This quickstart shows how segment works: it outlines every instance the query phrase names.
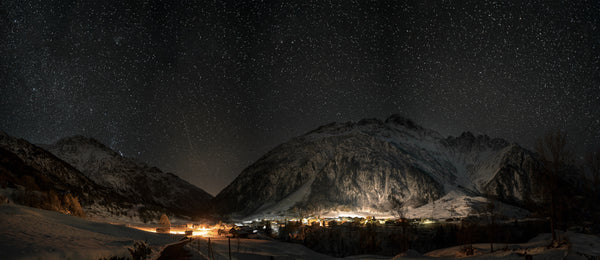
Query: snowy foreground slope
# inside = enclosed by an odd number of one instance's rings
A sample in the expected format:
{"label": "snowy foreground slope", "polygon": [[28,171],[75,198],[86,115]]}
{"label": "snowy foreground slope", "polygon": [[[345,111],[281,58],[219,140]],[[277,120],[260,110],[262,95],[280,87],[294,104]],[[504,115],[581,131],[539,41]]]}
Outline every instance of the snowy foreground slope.
{"label": "snowy foreground slope", "polygon": [[[231,246],[232,250],[231,255],[231,259],[236,260],[236,259],[243,260],[254,259],[258,260],[279,259],[339,259],[327,255],[316,252],[300,244],[283,242],[271,239],[267,240],[263,239],[231,239]],[[211,259],[214,254],[214,259],[221,259],[225,260],[229,259],[229,242],[227,238],[223,237],[215,237],[211,238],[212,252],[209,252],[206,246],[207,242],[206,238],[198,237],[186,246],[186,249],[194,253],[193,259]],[[386,259],[390,257],[383,257],[380,259]]]}
{"label": "snowy foreground slope", "polygon": [[93,222],[82,218],[71,216],[56,212],[43,210],[13,204],[7,205],[0,205],[0,259],[96,259],[109,258],[114,256],[125,257],[131,257],[126,248],[132,247],[135,241],[146,241],[156,254],[165,245],[176,241],[181,237],[168,234],[159,234],[146,232],[119,225],[113,225],[106,223]]}
{"label": "snowy foreground slope", "polygon": [[532,153],[516,144],[483,135],[476,136],[468,132],[456,137],[443,137],[435,131],[423,128],[410,120],[397,115],[393,115],[384,121],[376,119],[365,119],[358,122],[334,123],[324,126],[276,147],[246,169],[215,198],[215,207],[223,213],[235,213],[239,216],[272,216],[293,215],[301,212],[325,215],[350,215],[354,214],[390,216],[395,215],[399,204],[403,204],[405,213],[412,217],[461,217],[485,208],[486,197],[494,197],[505,203],[501,207],[506,215],[519,215],[525,212],[506,204],[521,205],[530,201],[537,201],[535,174],[539,164]]}
{"label": "snowy foreground slope", "polygon": [[600,238],[596,235],[590,235],[572,232],[566,232],[561,235],[564,239],[568,240],[570,244],[555,248],[547,248],[551,240],[551,234],[547,233],[541,234],[532,239],[526,243],[516,244],[512,244],[494,243],[495,252],[490,252],[490,243],[473,244],[474,252],[473,256],[466,257],[459,246],[452,247],[436,250],[422,254],[412,250],[396,256],[392,259],[396,260],[405,259],[439,259],[437,260],[463,258],[475,260],[484,259],[510,259],[519,260],[524,259],[524,254],[532,255],[533,259],[569,259],[576,260],[597,259],[600,255]]}

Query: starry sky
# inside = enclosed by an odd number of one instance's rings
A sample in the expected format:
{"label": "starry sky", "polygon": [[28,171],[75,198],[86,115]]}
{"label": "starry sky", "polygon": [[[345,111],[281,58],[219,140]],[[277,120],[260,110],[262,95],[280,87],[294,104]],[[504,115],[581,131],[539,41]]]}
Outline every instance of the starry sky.
{"label": "starry sky", "polygon": [[138,159],[176,174],[213,194],[219,192],[245,168],[270,149],[291,138],[333,121],[341,122],[376,117],[381,119],[397,112],[445,135],[457,135],[466,130],[504,138],[532,148],[535,139],[548,130],[559,129],[568,131],[573,149],[582,154],[600,146],[600,1],[274,1],[126,1],[2,0],[0,6],[0,130],[35,143],[52,143],[63,137],[79,134],[94,137],[125,156]]}

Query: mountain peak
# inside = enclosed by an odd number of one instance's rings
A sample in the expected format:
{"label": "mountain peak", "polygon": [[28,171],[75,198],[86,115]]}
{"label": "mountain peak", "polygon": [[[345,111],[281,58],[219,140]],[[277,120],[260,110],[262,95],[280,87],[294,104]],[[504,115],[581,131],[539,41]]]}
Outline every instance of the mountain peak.
{"label": "mountain peak", "polygon": [[74,136],[66,137],[59,140],[55,143],[55,145],[76,144],[89,144],[103,148],[109,149],[109,148],[99,141],[91,137],[89,137],[81,135],[76,135]]}
{"label": "mountain peak", "polygon": [[76,136],[66,137],[59,140],[52,145],[41,145],[46,148],[53,147],[61,147],[62,150],[67,151],[72,150],[71,152],[78,150],[83,150],[94,151],[106,154],[107,156],[114,157],[122,157],[117,152],[106,146],[106,145],[94,138],[81,135],[74,135]]}
{"label": "mountain peak", "polygon": [[490,138],[487,134],[482,134],[476,135],[469,131],[464,131],[460,136],[456,137],[450,136],[445,139],[443,143],[449,146],[457,146],[464,147],[468,149],[475,146],[484,147],[488,147],[494,150],[498,150],[506,147],[510,145],[509,142],[501,138]]}
{"label": "mountain peak", "polygon": [[308,134],[320,133],[333,134],[341,134],[350,131],[358,129],[365,131],[390,127],[402,126],[410,130],[421,131],[425,129],[410,119],[409,119],[398,114],[393,114],[384,121],[378,118],[365,118],[358,121],[338,122],[334,122],[321,126],[314,130],[307,133]]}
{"label": "mountain peak", "polygon": [[423,130],[423,127],[417,124],[412,120],[401,115],[397,114],[392,114],[392,115],[388,117],[385,121],[386,124],[391,124],[404,126],[409,129],[418,130]]}
{"label": "mountain peak", "polygon": [[383,125],[383,123],[380,119],[376,118],[365,118],[360,120],[355,124],[360,125]]}

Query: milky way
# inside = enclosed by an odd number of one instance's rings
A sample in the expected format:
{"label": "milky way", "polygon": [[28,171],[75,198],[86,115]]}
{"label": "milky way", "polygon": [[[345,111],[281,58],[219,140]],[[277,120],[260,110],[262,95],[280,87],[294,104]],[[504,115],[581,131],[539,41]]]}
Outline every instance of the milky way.
{"label": "milky way", "polygon": [[581,154],[600,145],[600,1],[566,1],[560,4],[553,1],[441,1],[341,1],[337,2],[315,1],[280,2],[276,1],[180,1],[52,1],[5,0],[0,3],[0,130],[36,143],[50,143],[67,136],[79,134],[93,137],[125,155],[175,173],[214,194],[224,187],[247,166],[277,144],[327,123],[401,114],[444,135],[456,135],[468,130],[518,142],[528,147],[547,130],[560,129],[568,131],[574,149]]}

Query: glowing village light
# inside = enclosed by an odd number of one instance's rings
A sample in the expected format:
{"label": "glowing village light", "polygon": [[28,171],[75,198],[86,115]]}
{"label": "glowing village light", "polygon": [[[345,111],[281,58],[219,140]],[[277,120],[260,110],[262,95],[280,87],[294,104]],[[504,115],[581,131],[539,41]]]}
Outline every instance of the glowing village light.
{"label": "glowing village light", "polygon": [[[216,237],[219,230],[223,230],[228,231],[231,227],[231,226],[220,224],[222,225],[216,225],[210,226],[206,225],[198,226],[194,225],[192,226],[188,225],[180,227],[173,227],[168,231],[164,233],[179,235],[193,236],[212,237]],[[149,227],[145,227],[129,225],[129,227],[148,232],[157,233],[156,228]]]}
{"label": "glowing village light", "polygon": [[428,224],[432,224],[437,223],[433,220],[427,219],[423,221],[422,224],[426,225]]}

